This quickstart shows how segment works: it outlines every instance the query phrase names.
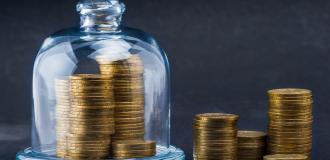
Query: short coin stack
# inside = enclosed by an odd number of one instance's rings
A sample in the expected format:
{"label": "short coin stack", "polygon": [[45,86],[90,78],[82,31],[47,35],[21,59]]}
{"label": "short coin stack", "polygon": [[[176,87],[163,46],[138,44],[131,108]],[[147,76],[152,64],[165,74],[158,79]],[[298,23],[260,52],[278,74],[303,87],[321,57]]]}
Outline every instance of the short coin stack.
{"label": "short coin stack", "polygon": [[237,115],[222,113],[207,113],[203,114],[199,114],[195,116],[193,125],[194,129],[194,160],[204,160],[208,159],[217,160],[236,160],[237,156],[237,132],[236,123],[238,119]]}
{"label": "short coin stack", "polygon": [[118,159],[125,158],[138,158],[149,157],[155,155],[156,151],[156,143],[153,141],[133,140],[121,140],[114,142],[112,145],[113,150],[113,154],[112,154],[114,158],[120,158]]}
{"label": "short coin stack", "polygon": [[78,74],[70,77],[70,85],[71,107],[69,116],[70,118],[70,133],[68,136],[68,153],[67,157],[70,159],[99,159],[108,157],[110,155],[111,143],[111,135],[114,134],[114,109],[112,93],[112,82],[110,77],[94,74]]}
{"label": "short coin stack", "polygon": [[262,160],[266,150],[266,134],[262,132],[256,131],[238,131],[238,135],[237,133],[238,139],[238,157],[236,157],[240,160]]}
{"label": "short coin stack", "polygon": [[70,103],[70,99],[69,82],[68,78],[62,77],[64,78],[55,79],[55,84],[56,104],[56,143],[56,148],[57,156],[62,158],[66,156],[67,154],[67,140],[68,142],[67,136],[69,129],[70,126],[69,121]]}
{"label": "short coin stack", "polygon": [[310,157],[312,146],[312,119],[313,121],[312,112],[312,95],[310,90],[302,89],[276,89],[268,91],[269,101],[269,108],[268,139],[269,137],[268,146],[268,152],[271,154],[302,154]]}
{"label": "short coin stack", "polygon": [[115,133],[112,140],[143,140],[145,131],[144,120],[144,85],[143,74],[144,68],[141,60],[138,55],[133,55],[129,58],[124,60],[112,61],[103,56],[96,57],[99,64],[101,74],[111,76],[113,81],[113,89],[115,105]]}
{"label": "short coin stack", "polygon": [[264,156],[264,160],[308,160],[308,157],[304,155],[296,154],[277,154],[273,155],[270,155]]}

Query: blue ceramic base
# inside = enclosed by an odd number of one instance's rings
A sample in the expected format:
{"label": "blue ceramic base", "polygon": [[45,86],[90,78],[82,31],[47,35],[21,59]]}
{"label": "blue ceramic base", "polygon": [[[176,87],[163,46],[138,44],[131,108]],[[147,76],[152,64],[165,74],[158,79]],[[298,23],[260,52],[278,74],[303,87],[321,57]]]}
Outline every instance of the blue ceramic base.
{"label": "blue ceramic base", "polygon": [[[140,158],[136,158],[133,160],[184,160],[185,158],[184,152],[180,149],[173,146],[171,146],[168,148],[157,147],[157,155],[153,156],[154,157]],[[51,155],[51,153],[55,153],[55,151],[54,149],[50,149],[43,153],[34,152],[31,148],[28,148],[16,154],[16,160],[65,160],[62,158],[58,158],[54,156]]]}

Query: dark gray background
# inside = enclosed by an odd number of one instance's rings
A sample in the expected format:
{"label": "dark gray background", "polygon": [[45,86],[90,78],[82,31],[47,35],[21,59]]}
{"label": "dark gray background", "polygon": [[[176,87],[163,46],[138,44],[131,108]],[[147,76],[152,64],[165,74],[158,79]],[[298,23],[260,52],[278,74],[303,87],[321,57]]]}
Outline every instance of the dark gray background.
{"label": "dark gray background", "polygon": [[[330,127],[329,123],[330,109],[330,31],[330,1],[300,0],[243,0],[239,1],[233,0],[125,0],[127,11],[124,17],[125,24],[133,27],[140,28],[154,35],[161,45],[167,51],[172,67],[172,123],[171,130],[172,144],[182,148],[187,153],[187,159],[191,159],[192,149],[192,120],[195,113],[221,111],[239,114],[240,118],[239,125],[241,129],[252,129],[265,130],[267,123],[267,102],[266,91],[273,88],[286,87],[298,87],[311,89],[314,93],[315,107],[314,142],[313,159],[326,160],[330,158]],[[78,24],[79,18],[74,9],[76,0],[7,0],[0,3],[0,47],[1,53],[0,72],[0,159],[13,159],[15,154],[18,150],[29,146],[31,107],[31,79],[34,58],[44,38],[56,30]]]}

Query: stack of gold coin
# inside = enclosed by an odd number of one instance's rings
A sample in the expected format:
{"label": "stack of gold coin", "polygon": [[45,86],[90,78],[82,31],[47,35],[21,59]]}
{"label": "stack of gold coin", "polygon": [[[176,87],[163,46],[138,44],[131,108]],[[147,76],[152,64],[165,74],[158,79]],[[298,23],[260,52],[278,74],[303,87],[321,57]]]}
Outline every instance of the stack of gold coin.
{"label": "stack of gold coin", "polygon": [[266,150],[266,135],[264,132],[254,131],[238,131],[237,138],[238,136],[238,157],[236,157],[240,160],[262,160]]}
{"label": "stack of gold coin", "polygon": [[55,85],[56,105],[56,141],[57,145],[56,146],[57,156],[60,157],[65,157],[67,154],[67,136],[69,129],[70,126],[69,121],[69,117],[68,117],[70,110],[70,98],[69,85],[69,81],[67,77],[62,77],[64,78],[55,79]]}
{"label": "stack of gold coin", "polygon": [[269,101],[269,112],[268,135],[269,139],[268,144],[268,152],[271,154],[302,154],[310,157],[312,146],[312,119],[313,121],[312,112],[312,94],[310,90],[289,88],[290,89],[276,89],[268,91]]}
{"label": "stack of gold coin", "polygon": [[194,159],[197,160],[211,159],[214,160],[236,160],[237,156],[237,132],[236,123],[238,119],[237,115],[222,113],[206,113],[204,114],[199,114],[195,116],[194,121]]}
{"label": "stack of gold coin", "polygon": [[69,116],[70,120],[70,133],[68,136],[68,153],[67,157],[70,159],[94,159],[105,158],[110,155],[111,143],[111,135],[115,133],[114,126],[114,108],[112,92],[112,82],[110,77],[93,74],[78,74],[70,77],[70,85],[71,107]]}
{"label": "stack of gold coin", "polygon": [[103,56],[96,57],[99,64],[101,74],[111,76],[113,81],[113,93],[115,104],[115,133],[112,140],[136,140],[138,139],[143,140],[145,131],[144,120],[144,85],[143,74],[144,68],[140,58],[136,55],[133,55],[129,58],[124,60],[112,61]]}
{"label": "stack of gold coin", "polygon": [[153,141],[133,140],[118,140],[112,144],[113,151],[112,154],[114,158],[121,158],[119,159],[126,158],[137,158],[150,157],[155,155],[156,153],[156,143]]}
{"label": "stack of gold coin", "polygon": [[277,154],[273,155],[270,155],[264,156],[264,160],[308,160],[308,157],[304,155],[298,154]]}

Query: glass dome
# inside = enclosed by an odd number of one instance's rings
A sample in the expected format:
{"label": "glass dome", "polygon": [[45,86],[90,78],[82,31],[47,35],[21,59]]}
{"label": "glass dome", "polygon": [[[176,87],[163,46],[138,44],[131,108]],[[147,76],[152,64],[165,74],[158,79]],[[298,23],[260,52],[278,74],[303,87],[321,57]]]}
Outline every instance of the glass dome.
{"label": "glass dome", "polygon": [[165,54],[154,39],[149,35],[139,30],[120,25],[121,18],[125,9],[124,5],[117,0],[82,0],[76,7],[81,16],[81,27],[67,29],[57,32],[45,40],[35,61],[33,77],[33,100],[32,147],[18,153],[16,159],[114,159],[119,158],[124,159],[128,158],[147,159],[184,159],[184,155],[181,150],[170,145],[170,110],[169,65]]}

